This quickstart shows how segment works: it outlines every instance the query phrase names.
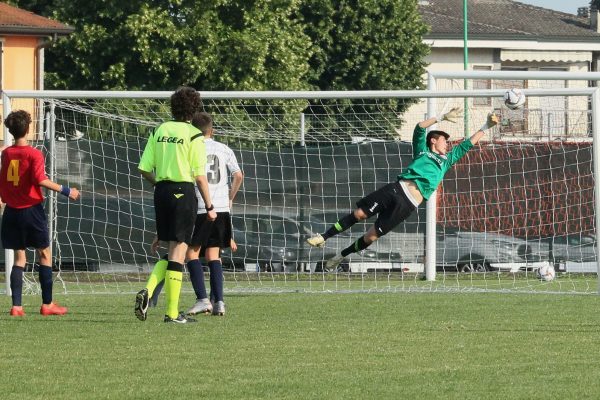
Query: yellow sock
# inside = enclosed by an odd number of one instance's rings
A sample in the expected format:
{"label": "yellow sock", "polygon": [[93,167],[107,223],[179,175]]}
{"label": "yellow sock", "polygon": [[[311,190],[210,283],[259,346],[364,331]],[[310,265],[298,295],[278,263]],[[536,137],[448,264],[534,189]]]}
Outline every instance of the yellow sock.
{"label": "yellow sock", "polygon": [[174,319],[178,317],[179,313],[178,305],[179,299],[182,283],[182,272],[178,271],[168,270],[167,269],[165,279],[165,289],[167,309],[165,314]]}
{"label": "yellow sock", "polygon": [[168,265],[168,261],[161,258],[155,265],[148,280],[146,287],[148,290],[148,296],[151,298],[157,286],[161,281],[165,279],[166,270]]}

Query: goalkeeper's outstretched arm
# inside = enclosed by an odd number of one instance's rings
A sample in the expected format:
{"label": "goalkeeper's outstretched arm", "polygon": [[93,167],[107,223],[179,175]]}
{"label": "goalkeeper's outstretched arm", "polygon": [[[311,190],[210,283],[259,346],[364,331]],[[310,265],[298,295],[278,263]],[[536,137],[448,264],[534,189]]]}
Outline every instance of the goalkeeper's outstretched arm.
{"label": "goalkeeper's outstretched arm", "polygon": [[472,135],[469,139],[473,145],[476,145],[483,136],[485,133],[485,131],[497,125],[498,121],[498,117],[493,112],[488,114],[486,121],[483,125],[476,133]]}
{"label": "goalkeeper's outstretched arm", "polygon": [[462,117],[462,109],[459,107],[453,107],[447,112],[443,112],[439,115],[420,122],[418,125],[422,128],[428,128],[436,123],[446,121],[454,123],[460,118]]}

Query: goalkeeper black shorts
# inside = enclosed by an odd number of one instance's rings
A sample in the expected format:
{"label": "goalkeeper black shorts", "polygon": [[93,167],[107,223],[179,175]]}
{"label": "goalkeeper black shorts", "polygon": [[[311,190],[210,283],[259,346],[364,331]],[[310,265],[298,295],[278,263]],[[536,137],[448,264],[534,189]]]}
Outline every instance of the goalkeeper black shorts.
{"label": "goalkeeper black shorts", "polygon": [[156,218],[156,230],[159,241],[172,241],[189,243],[193,233],[197,211],[197,200],[193,184],[186,182],[179,182],[161,181],[156,184],[154,194],[154,202]]}
{"label": "goalkeeper black shorts", "polygon": [[416,208],[404,192],[399,182],[394,182],[384,186],[371,193],[358,201],[356,205],[366,213],[370,217],[378,213],[378,217],[375,223],[375,228],[379,237],[386,234],[399,224],[408,218]]}

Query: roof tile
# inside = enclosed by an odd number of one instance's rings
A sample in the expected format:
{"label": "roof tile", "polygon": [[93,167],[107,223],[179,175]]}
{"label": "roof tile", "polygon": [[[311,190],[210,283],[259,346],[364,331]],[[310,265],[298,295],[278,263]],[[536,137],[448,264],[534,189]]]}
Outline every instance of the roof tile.
{"label": "roof tile", "polygon": [[[511,0],[468,0],[468,28],[470,37],[475,39],[479,36],[484,37],[492,36],[499,39],[524,37],[531,38],[578,41],[598,41],[600,34],[589,28],[589,19],[570,14],[530,5]],[[431,0],[420,5],[420,11],[425,22],[432,27],[428,37],[462,37],[463,31],[463,0]]]}
{"label": "roof tile", "polygon": [[54,32],[61,33],[71,32],[73,29],[67,25],[51,19],[44,17],[35,14],[9,5],[5,3],[0,2],[0,29],[4,32],[10,32],[12,28],[16,32],[21,32],[25,30],[29,31],[32,33],[39,30],[42,33]]}

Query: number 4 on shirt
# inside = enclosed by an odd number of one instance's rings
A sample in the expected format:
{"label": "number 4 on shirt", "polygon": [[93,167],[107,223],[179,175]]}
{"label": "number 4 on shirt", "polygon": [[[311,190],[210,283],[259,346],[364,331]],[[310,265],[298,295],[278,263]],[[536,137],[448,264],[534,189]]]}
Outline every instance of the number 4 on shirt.
{"label": "number 4 on shirt", "polygon": [[14,187],[19,185],[19,161],[20,160],[16,159],[15,160],[11,160],[9,166],[8,165],[7,177],[7,181],[9,182],[13,182]]}

